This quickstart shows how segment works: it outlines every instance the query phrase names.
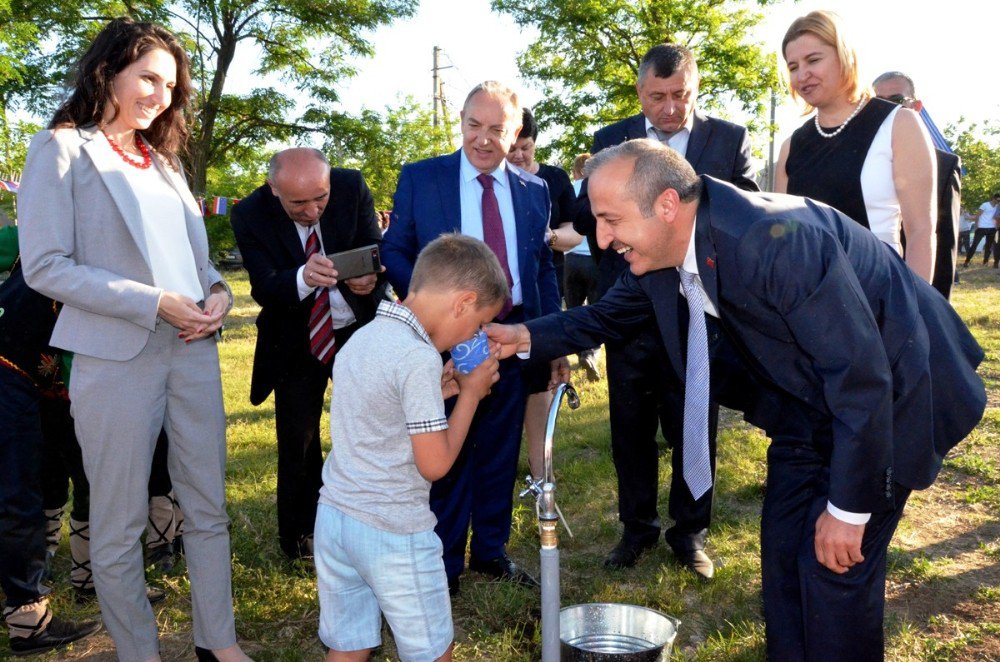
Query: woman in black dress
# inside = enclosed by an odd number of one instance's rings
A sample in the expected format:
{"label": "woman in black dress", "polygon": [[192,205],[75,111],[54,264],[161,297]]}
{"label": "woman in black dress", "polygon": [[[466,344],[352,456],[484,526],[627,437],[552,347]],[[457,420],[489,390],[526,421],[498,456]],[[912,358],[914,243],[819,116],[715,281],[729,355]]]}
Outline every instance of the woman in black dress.
{"label": "woman in black dress", "polygon": [[930,282],[933,274],[936,208],[936,162],[930,138],[917,113],[875,97],[860,84],[856,54],[846,42],[835,14],[816,10],[794,21],[784,36],[782,51],[787,65],[791,94],[806,103],[806,112],[817,112],[782,145],[776,176],[776,191],[808,197],[829,204],[869,229],[902,256],[902,233],[906,236],[905,262],[920,276]]}

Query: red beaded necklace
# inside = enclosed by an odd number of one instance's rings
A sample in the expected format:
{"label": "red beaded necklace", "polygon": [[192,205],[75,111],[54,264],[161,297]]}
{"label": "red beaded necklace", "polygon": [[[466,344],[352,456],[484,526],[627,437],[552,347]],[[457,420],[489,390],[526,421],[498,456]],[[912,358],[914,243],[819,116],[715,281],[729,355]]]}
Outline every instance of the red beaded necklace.
{"label": "red beaded necklace", "polygon": [[109,143],[111,147],[125,162],[134,167],[141,169],[148,169],[152,163],[152,158],[149,150],[145,144],[140,138],[138,133],[134,133],[134,142],[142,157],[141,162],[135,160],[112,138],[102,129],[102,131]]}

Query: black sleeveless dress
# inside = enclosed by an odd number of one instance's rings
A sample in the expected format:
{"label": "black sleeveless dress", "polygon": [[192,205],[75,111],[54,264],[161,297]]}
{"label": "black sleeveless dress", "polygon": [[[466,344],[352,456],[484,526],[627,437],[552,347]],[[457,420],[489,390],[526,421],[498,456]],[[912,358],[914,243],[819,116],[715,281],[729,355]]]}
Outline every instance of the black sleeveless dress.
{"label": "black sleeveless dress", "polygon": [[788,156],[785,167],[788,180],[787,193],[811,198],[829,205],[847,215],[865,227],[870,228],[861,185],[861,172],[870,148],[880,127],[897,105],[881,99],[871,98],[839,135],[826,139],[817,132],[812,117],[792,134]]}

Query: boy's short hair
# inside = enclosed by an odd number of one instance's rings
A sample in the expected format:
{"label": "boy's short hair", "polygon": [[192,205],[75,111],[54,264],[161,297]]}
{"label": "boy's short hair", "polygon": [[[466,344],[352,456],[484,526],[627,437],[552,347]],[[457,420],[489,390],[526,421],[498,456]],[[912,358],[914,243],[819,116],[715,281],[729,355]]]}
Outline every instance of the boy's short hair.
{"label": "boy's short hair", "polygon": [[411,276],[410,291],[416,292],[424,288],[432,288],[440,291],[457,290],[469,290],[476,292],[480,308],[504,303],[511,294],[507,279],[495,254],[483,241],[456,233],[445,233],[426,245],[418,256]]}

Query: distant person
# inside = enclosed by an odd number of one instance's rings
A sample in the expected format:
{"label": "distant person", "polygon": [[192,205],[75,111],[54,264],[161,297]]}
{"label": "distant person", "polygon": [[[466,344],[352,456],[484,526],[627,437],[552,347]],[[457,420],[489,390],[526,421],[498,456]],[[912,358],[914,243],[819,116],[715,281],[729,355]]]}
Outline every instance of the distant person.
{"label": "distant person", "polygon": [[786,61],[791,95],[805,103],[806,112],[817,111],[781,147],[776,174],[776,191],[808,197],[831,205],[865,227],[903,256],[901,232],[906,234],[906,263],[923,279],[932,283],[936,248],[934,231],[937,221],[937,179],[935,158],[929,135],[917,113],[873,96],[859,79],[857,54],[847,41],[838,17],[827,11],[815,11],[793,21],[782,40],[782,54]]}
{"label": "distant person", "polygon": [[[961,160],[956,154],[935,148],[937,180],[937,218],[935,226],[936,249],[932,284],[945,298],[949,298],[956,275],[959,223],[961,211]],[[917,98],[913,81],[910,77],[900,71],[890,71],[879,76],[872,84],[877,96],[919,113],[923,107],[922,101]]]}
{"label": "distant person", "polygon": [[[997,217],[1000,212],[1000,193],[994,193],[991,199],[981,204],[976,215],[976,227],[970,250],[967,252],[964,266],[968,267],[979,246],[980,242],[985,238],[983,265],[986,266],[989,262],[991,251],[994,253],[997,233]],[[995,250],[996,258],[994,262],[994,269],[1000,262],[1000,250]]]}
{"label": "distant person", "polygon": [[976,215],[963,208],[961,214],[959,224],[958,249],[960,255],[968,256],[970,254],[971,242],[971,237],[976,221]]}
{"label": "distant person", "polygon": [[[644,552],[657,544],[662,527],[657,506],[659,487],[659,449],[656,440],[658,423],[668,444],[672,449],[668,512],[674,523],[663,534],[678,561],[704,581],[714,577],[714,564],[705,549],[712,513],[713,489],[696,498],[682,478],[683,448],[680,442],[682,423],[681,384],[662,379],[664,348],[652,322],[644,333],[637,334],[628,344],[605,344],[612,454],[617,476],[619,518],[623,526],[621,538],[603,561],[607,568],[620,569],[634,566]],[[635,138],[655,139],[680,153],[699,174],[706,174],[750,191],[759,190],[753,175],[749,135],[745,127],[703,114],[697,109],[700,76],[694,52],[679,44],[658,44],[643,54],[635,87],[642,112],[596,131],[591,154]],[[614,251],[600,250],[598,258],[598,297],[602,296],[628,268],[626,257]],[[587,184],[585,180],[578,201],[575,229],[590,239],[592,252],[596,222],[590,208]],[[711,462],[714,468],[716,428],[714,421],[710,433]],[[715,422],[718,410],[713,404],[710,415]]]}
{"label": "distant person", "polygon": [[[599,298],[599,276],[597,264],[592,255],[590,240],[585,238],[575,246],[565,252],[564,279],[564,293],[567,309],[594,302]],[[598,365],[597,348],[582,350],[578,355],[579,366],[585,369],[588,379],[592,381],[601,380],[601,373]],[[574,160],[572,172],[574,194],[579,195],[584,180],[583,169],[590,157],[590,153],[584,153],[577,156]]]}
{"label": "distant person", "polygon": [[[392,222],[383,242],[383,263],[396,294],[405,301],[418,252],[442,233],[457,232],[483,240],[497,255],[512,295],[497,317],[509,321],[530,319],[561,309],[551,250],[546,241],[551,203],[543,179],[508,164],[506,157],[520,130],[523,116],[517,95],[509,88],[493,80],[475,85],[466,98],[461,113],[462,147],[456,152],[403,166],[394,197]],[[506,545],[510,535],[514,487],[528,390],[519,360],[507,360],[500,364],[500,379],[481,404],[463,450],[449,473],[432,485],[431,508],[438,520],[436,530],[444,545],[444,560],[451,592],[460,590],[459,578],[465,567],[466,547],[470,547],[470,570],[535,588],[539,582],[507,556]],[[563,358],[550,363],[550,382],[565,378],[569,363]]]}
{"label": "distant person", "polygon": [[[459,455],[478,406],[498,378],[498,361],[493,351],[467,375],[442,364],[441,353],[469,338],[483,325],[494,319],[509,296],[507,281],[496,257],[482,241],[449,233],[427,244],[416,261],[406,299],[401,303],[381,301],[374,321],[357,332],[335,363],[330,422],[333,448],[325,464],[316,525],[316,563],[320,609],[320,638],[329,649],[327,661],[364,660],[381,642],[381,611],[392,630],[398,654],[404,660],[450,660],[454,633],[441,541],[434,532],[435,518],[429,506],[430,483],[445,476]],[[457,401],[446,419],[444,399],[457,393]]]}
{"label": "distant person", "polygon": [[330,167],[323,153],[311,148],[293,148],[276,153],[269,164],[268,180],[232,209],[231,224],[249,277],[252,297],[261,306],[250,390],[251,404],[261,405],[273,391],[277,448],[277,514],[279,547],[290,560],[312,556],[314,523],[323,462],[320,427],[323,403],[336,353],[357,329],[373,319],[386,280],[375,273],[341,281],[327,254],[379,244],[381,236],[371,194],[360,171]]}

